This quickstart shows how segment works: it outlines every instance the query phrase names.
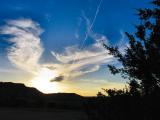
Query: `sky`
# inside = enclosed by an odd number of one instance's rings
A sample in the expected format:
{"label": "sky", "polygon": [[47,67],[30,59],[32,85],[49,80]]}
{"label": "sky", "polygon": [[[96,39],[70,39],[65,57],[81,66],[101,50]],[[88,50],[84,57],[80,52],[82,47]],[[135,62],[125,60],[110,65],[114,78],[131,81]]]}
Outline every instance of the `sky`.
{"label": "sky", "polygon": [[0,81],[7,82],[23,83],[27,86],[31,87],[35,87],[42,92],[47,93],[53,93],[62,92],[75,93],[86,96],[92,96],[96,95],[98,91],[101,91],[101,88],[113,88],[122,89],[128,81],[121,78],[120,75],[112,75],[106,66],[109,64],[120,66],[113,56],[109,55],[107,50],[103,48],[102,41],[109,45],[118,46],[122,52],[127,45],[127,39],[124,32],[134,33],[135,30],[134,25],[139,24],[138,17],[136,14],[136,9],[150,6],[149,0],[72,0],[1,0],[0,9]]}

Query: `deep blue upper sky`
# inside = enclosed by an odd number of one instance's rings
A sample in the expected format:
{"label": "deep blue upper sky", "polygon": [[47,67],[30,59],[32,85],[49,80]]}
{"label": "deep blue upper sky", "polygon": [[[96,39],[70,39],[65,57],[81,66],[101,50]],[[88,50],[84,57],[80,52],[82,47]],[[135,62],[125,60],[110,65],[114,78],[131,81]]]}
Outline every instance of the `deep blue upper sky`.
{"label": "deep blue upper sky", "polygon": [[[82,17],[82,10],[91,21],[93,19],[96,9],[97,5],[100,0],[1,0],[0,11],[1,25],[3,22],[3,20],[9,19],[26,18],[30,18],[38,22],[45,31],[42,37],[44,41],[44,45],[46,45],[48,49],[53,49],[57,50],[61,49],[66,46],[78,43],[81,44],[82,40],[75,40],[75,36],[74,36],[76,29],[81,29],[78,31],[82,32],[82,36],[85,28],[77,28],[80,17]],[[136,8],[141,8],[149,5],[149,1],[144,0],[138,1],[140,0],[103,0],[103,2],[99,12],[98,16],[94,25],[93,30],[98,33],[102,33],[107,36],[111,43],[113,43],[120,38],[120,30],[125,31],[133,31],[134,26],[133,25],[137,23]],[[85,44],[88,44],[93,41],[88,39],[88,40]]]}

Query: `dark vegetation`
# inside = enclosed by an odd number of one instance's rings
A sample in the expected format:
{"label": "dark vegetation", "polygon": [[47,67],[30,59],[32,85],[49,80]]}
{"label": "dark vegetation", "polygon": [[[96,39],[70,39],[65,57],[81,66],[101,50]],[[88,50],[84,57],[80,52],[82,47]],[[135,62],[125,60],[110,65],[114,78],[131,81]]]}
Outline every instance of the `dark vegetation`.
{"label": "dark vegetation", "polygon": [[[102,89],[106,94],[99,92],[95,100],[92,99],[89,103],[92,108],[89,113],[90,120],[158,120],[160,113],[160,0],[154,0],[150,3],[155,6],[152,8],[137,9],[138,15],[140,20],[140,24],[135,26],[136,30],[135,34],[130,34],[126,32],[126,36],[128,37],[129,41],[129,45],[125,49],[124,53],[120,53],[118,46],[110,46],[103,44],[105,48],[109,51],[109,54],[113,55],[120,62],[122,67],[118,68],[113,65],[108,65],[109,68],[112,74],[121,74],[122,77],[129,80],[129,87],[123,90],[109,89]],[[95,112],[93,115],[93,108]],[[108,94],[108,96],[105,95]]]}

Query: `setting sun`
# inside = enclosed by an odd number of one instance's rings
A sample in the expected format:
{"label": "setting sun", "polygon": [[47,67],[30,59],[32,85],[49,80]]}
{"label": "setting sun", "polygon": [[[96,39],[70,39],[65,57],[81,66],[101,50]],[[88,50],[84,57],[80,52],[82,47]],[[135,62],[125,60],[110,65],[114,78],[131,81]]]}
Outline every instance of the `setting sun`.
{"label": "setting sun", "polygon": [[32,86],[37,88],[39,90],[44,93],[50,93],[57,92],[59,88],[59,87],[56,82],[50,82],[50,80],[54,79],[56,76],[56,71],[45,68],[42,68],[39,72],[36,77],[35,77],[31,80],[31,84]]}

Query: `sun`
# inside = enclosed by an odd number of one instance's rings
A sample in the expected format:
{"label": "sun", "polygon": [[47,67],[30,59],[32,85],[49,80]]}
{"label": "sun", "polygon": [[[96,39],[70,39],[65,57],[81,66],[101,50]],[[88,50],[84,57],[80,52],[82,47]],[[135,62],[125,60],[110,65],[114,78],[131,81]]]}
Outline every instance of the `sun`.
{"label": "sun", "polygon": [[55,82],[51,82],[49,81],[55,78],[57,74],[55,70],[51,70],[47,68],[42,68],[38,73],[31,81],[31,86],[35,87],[36,88],[40,91],[44,93],[54,93],[59,91],[59,87],[57,83]]}

